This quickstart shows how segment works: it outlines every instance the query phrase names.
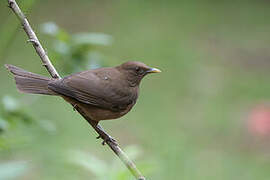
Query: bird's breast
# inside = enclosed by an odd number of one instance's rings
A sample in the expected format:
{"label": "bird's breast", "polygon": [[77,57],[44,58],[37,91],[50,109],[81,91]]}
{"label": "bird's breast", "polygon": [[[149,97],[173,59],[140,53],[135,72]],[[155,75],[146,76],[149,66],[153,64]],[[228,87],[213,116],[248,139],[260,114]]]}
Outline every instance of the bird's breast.
{"label": "bird's breast", "polygon": [[90,118],[96,121],[105,120],[107,120],[116,119],[121,117],[128,113],[132,108],[135,105],[133,104],[129,104],[125,109],[117,110],[118,111],[112,110],[99,108],[91,105],[80,103],[78,106],[83,109],[84,112],[86,112],[87,116],[92,117]]}

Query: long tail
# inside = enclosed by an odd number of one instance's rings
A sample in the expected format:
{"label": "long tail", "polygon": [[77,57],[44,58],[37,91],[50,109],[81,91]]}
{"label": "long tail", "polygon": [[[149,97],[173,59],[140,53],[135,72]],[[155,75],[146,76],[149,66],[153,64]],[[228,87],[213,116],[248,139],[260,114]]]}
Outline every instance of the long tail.
{"label": "long tail", "polygon": [[40,75],[29,72],[15,66],[6,64],[5,66],[14,76],[16,83],[17,88],[20,92],[24,93],[39,94],[53,95],[57,95],[58,94],[48,88],[48,84],[51,79]]}

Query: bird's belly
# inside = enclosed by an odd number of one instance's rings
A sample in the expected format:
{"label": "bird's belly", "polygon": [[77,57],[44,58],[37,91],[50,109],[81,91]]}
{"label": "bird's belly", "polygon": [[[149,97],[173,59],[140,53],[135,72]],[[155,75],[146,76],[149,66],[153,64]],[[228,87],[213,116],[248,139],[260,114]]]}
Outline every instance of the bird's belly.
{"label": "bird's belly", "polygon": [[116,119],[121,117],[130,111],[131,107],[130,109],[129,107],[123,110],[119,111],[113,111],[106,109],[99,108],[94,106],[84,104],[79,106],[81,106],[81,107],[84,111],[90,117],[94,120],[96,121],[105,120]]}
{"label": "bird's belly", "polygon": [[105,120],[116,119],[121,117],[130,111],[133,106],[133,104],[128,105],[127,108],[124,109],[119,111],[112,111],[107,109],[103,109],[95,106],[83,103],[80,102],[72,98],[70,98],[66,96],[62,96],[66,101],[70,103],[74,106],[76,106],[83,110],[84,113],[93,120],[96,121]]}

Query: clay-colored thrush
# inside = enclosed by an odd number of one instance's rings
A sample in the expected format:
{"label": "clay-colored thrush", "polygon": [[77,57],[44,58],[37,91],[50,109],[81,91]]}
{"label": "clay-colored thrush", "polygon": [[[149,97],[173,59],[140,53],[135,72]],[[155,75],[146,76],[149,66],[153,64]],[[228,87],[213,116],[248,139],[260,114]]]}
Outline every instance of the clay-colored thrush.
{"label": "clay-colored thrush", "polygon": [[14,75],[16,83],[17,89],[21,92],[25,93],[38,94],[54,95],[63,97],[67,101],[83,110],[92,120],[98,122],[101,120],[116,119],[128,113],[135,104],[139,94],[139,86],[141,81],[144,76],[150,73],[156,73],[161,72],[159,69],[151,68],[143,63],[134,61],[130,61],[115,67],[98,68],[100,69],[89,70],[73,74],[63,78],[64,79],[55,79],[46,77],[26,71],[13,65],[5,65],[8,70]]}

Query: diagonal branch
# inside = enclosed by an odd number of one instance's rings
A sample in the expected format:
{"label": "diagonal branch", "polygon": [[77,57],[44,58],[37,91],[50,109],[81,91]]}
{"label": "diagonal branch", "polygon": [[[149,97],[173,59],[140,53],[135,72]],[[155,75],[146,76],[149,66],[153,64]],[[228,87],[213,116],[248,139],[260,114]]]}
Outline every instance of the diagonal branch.
{"label": "diagonal branch", "polygon": [[35,33],[32,29],[28,21],[23,13],[20,9],[15,0],[8,0],[9,6],[13,11],[16,15],[20,21],[22,25],[24,30],[29,38],[28,42],[32,42],[33,46],[40,57],[44,66],[45,66],[47,70],[53,78],[60,78],[60,77],[56,70],[50,61],[48,56],[47,56],[46,52],[39,41]]}
{"label": "diagonal branch", "polygon": [[[29,40],[28,41],[32,43],[37,53],[40,57],[44,66],[45,66],[47,70],[53,78],[61,78],[56,70],[52,64],[46,52],[39,41],[35,33],[31,27],[28,21],[16,2],[16,0],[8,0],[8,4],[11,9],[15,13],[22,25],[24,30],[29,38]],[[145,179],[135,165],[121,149],[117,144],[111,141],[106,141],[111,138],[106,132],[102,130],[101,126],[97,125],[97,123],[91,120],[92,119],[85,114],[87,113],[84,113],[82,109],[81,109],[77,106],[73,104],[71,104],[84,118],[95,130],[104,141],[113,151],[121,160],[127,167],[137,180],[145,180]]]}

